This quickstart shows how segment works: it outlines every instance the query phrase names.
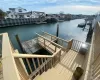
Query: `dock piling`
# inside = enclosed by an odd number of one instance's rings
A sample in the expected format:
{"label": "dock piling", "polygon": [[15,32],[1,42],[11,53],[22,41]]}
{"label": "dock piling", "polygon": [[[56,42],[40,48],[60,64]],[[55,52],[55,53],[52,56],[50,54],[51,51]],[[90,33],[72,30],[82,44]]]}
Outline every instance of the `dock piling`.
{"label": "dock piling", "polygon": [[20,39],[17,33],[15,36],[18,43],[22,52],[25,52],[23,49]]}

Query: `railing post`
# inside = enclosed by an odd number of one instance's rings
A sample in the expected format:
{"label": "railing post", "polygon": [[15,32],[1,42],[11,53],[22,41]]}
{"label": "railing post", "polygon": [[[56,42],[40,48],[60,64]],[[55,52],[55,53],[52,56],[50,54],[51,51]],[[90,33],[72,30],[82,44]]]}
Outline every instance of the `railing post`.
{"label": "railing post", "polygon": [[60,59],[61,55],[61,50],[59,53],[59,63],[61,59],[61,57]]}
{"label": "railing post", "polygon": [[63,45],[63,39],[62,41],[62,47]]}
{"label": "railing post", "polygon": [[45,45],[45,38],[44,40],[44,47]]}
{"label": "railing post", "polygon": [[55,53],[57,49],[57,48],[55,45]]}
{"label": "railing post", "polygon": [[52,40],[52,35],[51,37],[51,42]]}
{"label": "railing post", "polygon": [[71,49],[73,41],[73,38],[72,40],[68,42],[68,49]]}

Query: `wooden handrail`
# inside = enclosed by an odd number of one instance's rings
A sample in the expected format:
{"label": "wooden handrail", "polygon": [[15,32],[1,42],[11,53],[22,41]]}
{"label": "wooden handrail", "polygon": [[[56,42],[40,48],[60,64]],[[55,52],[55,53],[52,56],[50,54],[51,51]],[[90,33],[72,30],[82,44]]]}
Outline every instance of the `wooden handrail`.
{"label": "wooden handrail", "polygon": [[44,37],[37,33],[36,33],[38,36],[50,42],[51,43],[52,43],[58,47],[63,48],[63,47],[56,43],[52,41],[51,41],[48,39]]}
{"label": "wooden handrail", "polygon": [[50,36],[55,37],[58,39],[59,39],[67,43],[73,39],[68,40],[68,41],[58,37],[53,35],[43,31],[42,32]]}
{"label": "wooden handrail", "polygon": [[[13,53],[11,46],[9,36],[8,38],[8,33],[3,33],[3,35],[2,39],[3,37],[2,42],[2,58],[3,72],[3,76],[4,80],[21,80],[20,75],[19,77],[19,73],[17,69],[16,64],[12,55]],[[7,73],[10,72],[9,74]]]}
{"label": "wooden handrail", "polygon": [[40,55],[28,54],[19,54],[15,53],[13,54],[14,58],[49,58],[53,56],[44,55]]}
{"label": "wooden handrail", "polygon": [[28,54],[20,54],[16,53],[12,54],[14,57],[15,58],[52,58],[62,50],[60,49],[58,50],[52,55],[40,55]]}
{"label": "wooden handrail", "polygon": [[[76,39],[65,40],[56,36],[43,31],[42,32],[50,36],[55,37],[59,39],[68,43],[69,42],[73,40],[74,40]],[[84,43],[88,45],[92,45],[91,44],[84,42],[77,40],[78,41]],[[100,24],[100,23],[99,22],[99,24]]]}

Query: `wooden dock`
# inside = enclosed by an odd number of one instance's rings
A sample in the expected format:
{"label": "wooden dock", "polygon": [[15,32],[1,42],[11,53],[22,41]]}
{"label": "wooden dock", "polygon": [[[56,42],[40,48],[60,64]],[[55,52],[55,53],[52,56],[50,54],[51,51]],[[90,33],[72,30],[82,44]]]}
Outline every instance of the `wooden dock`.
{"label": "wooden dock", "polygon": [[22,45],[22,46],[26,53],[27,53],[31,54],[36,52],[40,50],[41,49],[43,48],[37,43],[37,38],[27,41],[23,42]]}
{"label": "wooden dock", "polygon": [[[44,48],[38,44],[37,39],[38,38],[34,38],[34,39],[26,41],[21,43],[23,48],[25,52],[31,54],[35,53],[40,50]],[[44,34],[42,36],[50,40],[52,39],[52,41],[55,41],[56,39],[56,37],[51,37],[50,35]]]}

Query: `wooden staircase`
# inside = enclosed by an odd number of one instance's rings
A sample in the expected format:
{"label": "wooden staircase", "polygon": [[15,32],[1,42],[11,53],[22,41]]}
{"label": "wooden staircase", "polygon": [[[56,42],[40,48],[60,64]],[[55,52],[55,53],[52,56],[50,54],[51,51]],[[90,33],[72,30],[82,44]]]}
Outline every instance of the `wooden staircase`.
{"label": "wooden staircase", "polygon": [[36,76],[36,78],[32,80],[74,80],[73,77],[73,72],[75,71],[76,67],[82,67],[85,59],[83,55],[80,54],[75,51],[71,50],[70,50],[66,53],[64,54],[66,55],[64,55],[59,63],[50,69],[49,69],[45,72],[44,72],[40,75]]}

